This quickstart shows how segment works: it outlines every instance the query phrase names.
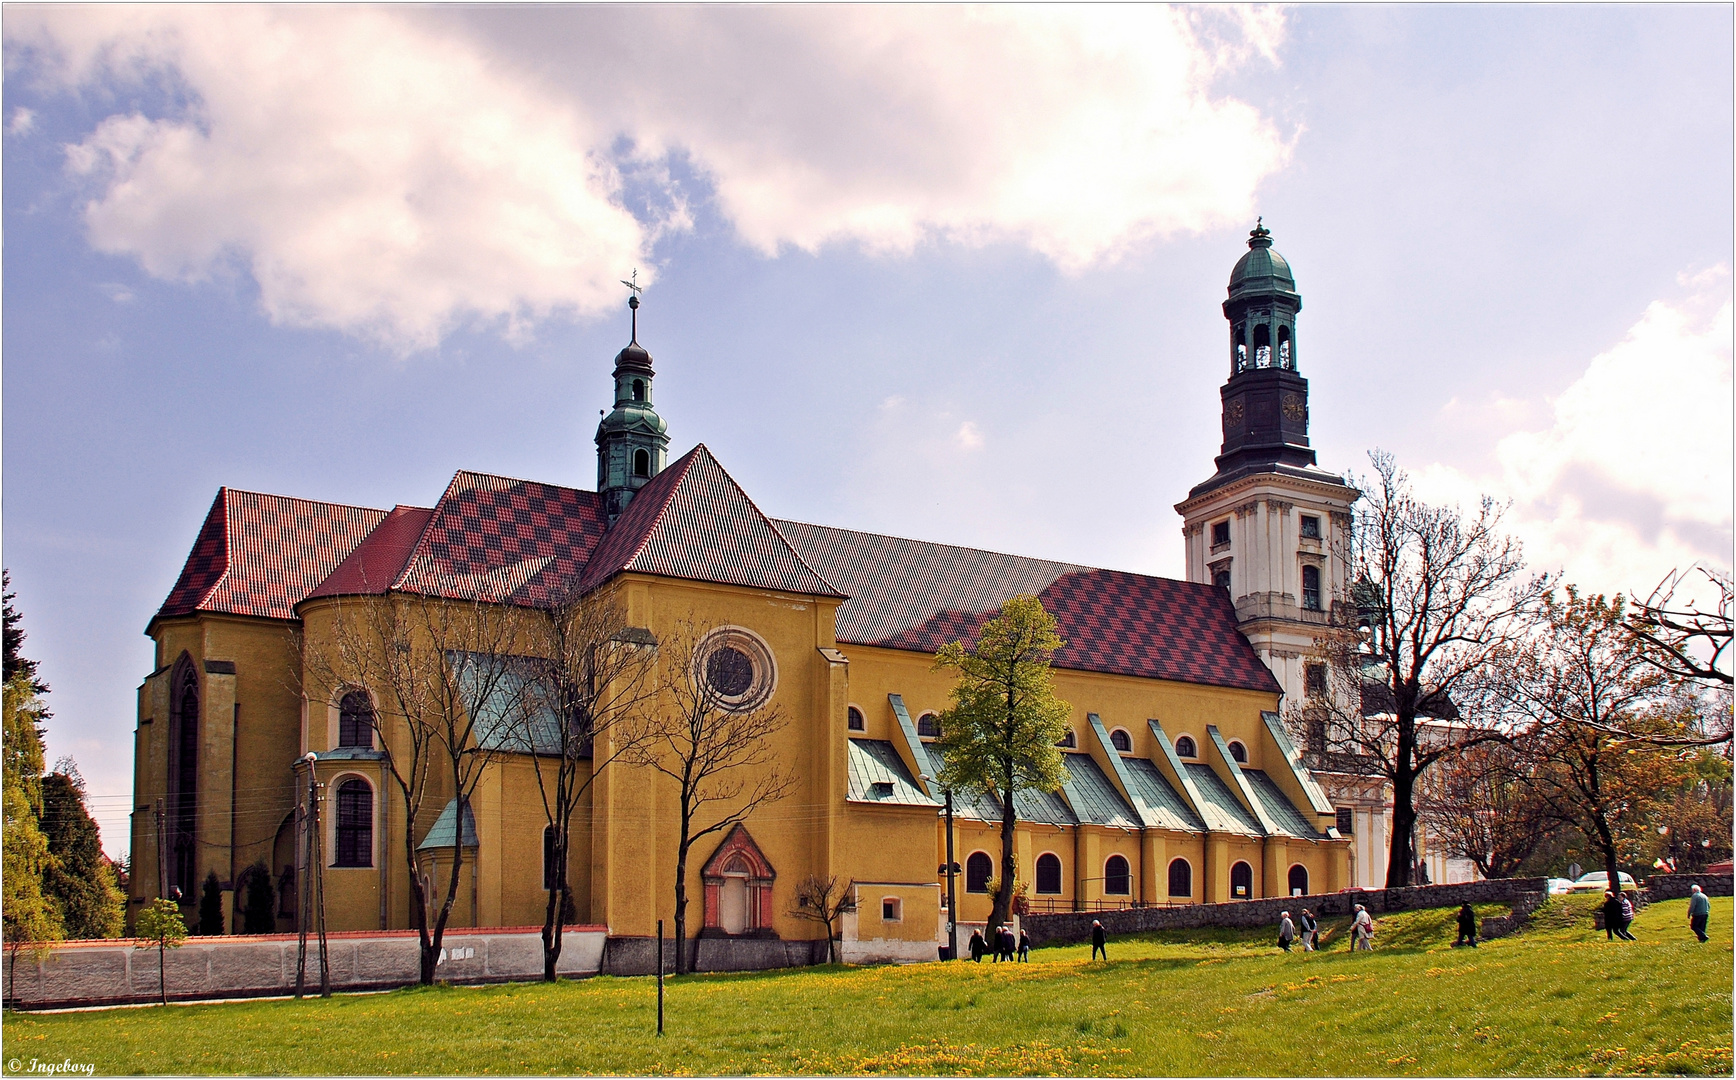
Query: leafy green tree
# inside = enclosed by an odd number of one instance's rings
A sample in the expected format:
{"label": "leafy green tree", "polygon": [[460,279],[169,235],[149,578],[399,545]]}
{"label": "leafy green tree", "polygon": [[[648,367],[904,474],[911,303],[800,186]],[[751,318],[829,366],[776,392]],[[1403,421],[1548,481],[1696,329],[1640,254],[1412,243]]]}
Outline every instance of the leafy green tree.
{"label": "leafy green tree", "polygon": [[41,781],[42,829],[55,862],[44,875],[44,886],[61,908],[67,937],[78,939],[119,937],[124,927],[125,901],[113,866],[103,855],[98,827],[85,808],[83,780],[69,759],[64,759]]}
{"label": "leafy green tree", "polygon": [[973,649],[955,641],[944,646],[937,655],[935,669],[956,671],[957,680],[951,693],[952,706],[941,715],[938,745],[945,761],[938,780],[947,790],[968,795],[993,792],[1002,804],[1000,869],[990,925],[1006,923],[1013,901],[1017,870],[1014,852],[1016,791],[1024,787],[1053,792],[1066,779],[1062,755],[1056,745],[1065,737],[1071,706],[1055,696],[1051,663],[1054,653],[1066,644],[1058,635],[1056,621],[1035,596],[1019,595],[1005,601],[998,616],[986,621]]}
{"label": "leafy green tree", "polygon": [[203,883],[199,908],[199,919],[194,933],[199,936],[222,936],[225,932],[224,923],[221,885],[214,871],[210,871]]}
{"label": "leafy green tree", "polygon": [[[64,925],[58,905],[43,889],[44,874],[56,864],[40,828],[43,749],[38,725],[42,710],[38,697],[27,673],[18,672],[4,684],[3,765],[0,769],[0,785],[3,789],[3,863],[0,867],[0,939],[6,944],[10,964],[15,966],[19,950],[40,945],[64,938]],[[9,970],[7,987],[15,984]]]}
{"label": "leafy green tree", "polygon": [[139,914],[136,921],[136,933],[139,938],[156,943],[159,950],[159,975],[160,999],[163,1004],[167,1004],[165,973],[165,951],[169,948],[179,948],[188,935],[187,928],[183,920],[178,906],[172,901],[162,897],[154,898]]}

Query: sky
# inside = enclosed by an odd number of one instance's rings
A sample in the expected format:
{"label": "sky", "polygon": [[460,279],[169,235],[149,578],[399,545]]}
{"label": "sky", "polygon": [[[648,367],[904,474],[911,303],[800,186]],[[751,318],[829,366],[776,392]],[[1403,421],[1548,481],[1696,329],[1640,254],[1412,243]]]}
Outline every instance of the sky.
{"label": "sky", "polygon": [[594,413],[609,404],[611,359],[627,338],[626,276],[645,284],[639,336],[657,362],[656,400],[678,454],[703,441],[768,515],[1170,576],[1184,573],[1177,501],[1212,472],[1229,339],[1219,304],[1256,216],[1262,216],[1305,298],[1295,338],[1320,465],[1355,478],[1376,448],[1393,453],[1427,499],[1470,506],[1494,496],[1532,564],[1593,590],[1647,593],[1672,567],[1732,565],[1733,24],[1729,5],[1157,7],[121,7],[8,5],[5,12],[0,373],[0,545],[50,697],[49,758],[76,758],[112,854],[126,851],[137,685],[153,668],[146,623],[169,591],[219,485],[369,506],[431,505],[458,468],[588,488],[595,486]]}

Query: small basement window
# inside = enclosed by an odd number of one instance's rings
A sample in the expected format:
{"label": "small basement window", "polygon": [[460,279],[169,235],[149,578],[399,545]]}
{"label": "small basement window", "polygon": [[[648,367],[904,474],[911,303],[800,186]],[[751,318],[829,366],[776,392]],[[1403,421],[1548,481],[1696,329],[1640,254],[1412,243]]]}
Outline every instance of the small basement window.
{"label": "small basement window", "polygon": [[881,903],[881,917],[884,922],[901,922],[901,899],[893,897],[884,897]]}

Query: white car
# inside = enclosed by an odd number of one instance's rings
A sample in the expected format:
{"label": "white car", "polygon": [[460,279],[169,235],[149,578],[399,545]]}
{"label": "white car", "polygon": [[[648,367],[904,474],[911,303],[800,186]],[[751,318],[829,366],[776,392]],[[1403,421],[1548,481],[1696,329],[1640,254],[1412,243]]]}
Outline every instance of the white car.
{"label": "white car", "polygon": [[[1576,893],[1596,892],[1601,893],[1609,888],[1607,871],[1598,871],[1583,875],[1572,884],[1570,891]],[[1625,872],[1619,872],[1619,885],[1624,891],[1638,888],[1632,876]]]}
{"label": "white car", "polygon": [[1573,892],[1574,880],[1566,878],[1548,878],[1546,882],[1547,895],[1562,895]]}

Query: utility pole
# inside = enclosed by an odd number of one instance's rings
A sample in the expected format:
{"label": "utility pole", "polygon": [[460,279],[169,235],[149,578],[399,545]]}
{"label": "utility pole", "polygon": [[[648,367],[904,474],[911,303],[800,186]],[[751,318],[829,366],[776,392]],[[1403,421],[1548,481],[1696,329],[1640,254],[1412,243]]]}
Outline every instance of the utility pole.
{"label": "utility pole", "polygon": [[322,998],[329,998],[331,994],[329,956],[326,928],[326,910],[323,886],[323,846],[321,842],[322,831],[319,821],[320,784],[310,783],[311,832],[313,840],[313,857],[309,862],[317,884],[317,928],[320,958],[320,981]]}
{"label": "utility pole", "polygon": [[946,877],[947,881],[949,958],[955,961],[959,959],[958,949],[956,879],[959,867],[955,860],[953,795],[949,787],[945,792],[946,846]]}
{"label": "utility pole", "polygon": [[658,919],[657,924],[657,1033],[660,1038],[664,1033],[664,1015],[665,1009],[664,986],[664,963],[663,936],[664,920]]}
{"label": "utility pole", "polygon": [[159,797],[155,803],[155,820],[157,857],[159,876],[159,891],[157,895],[164,898],[168,898],[168,880],[166,854],[164,839],[164,801]]}

